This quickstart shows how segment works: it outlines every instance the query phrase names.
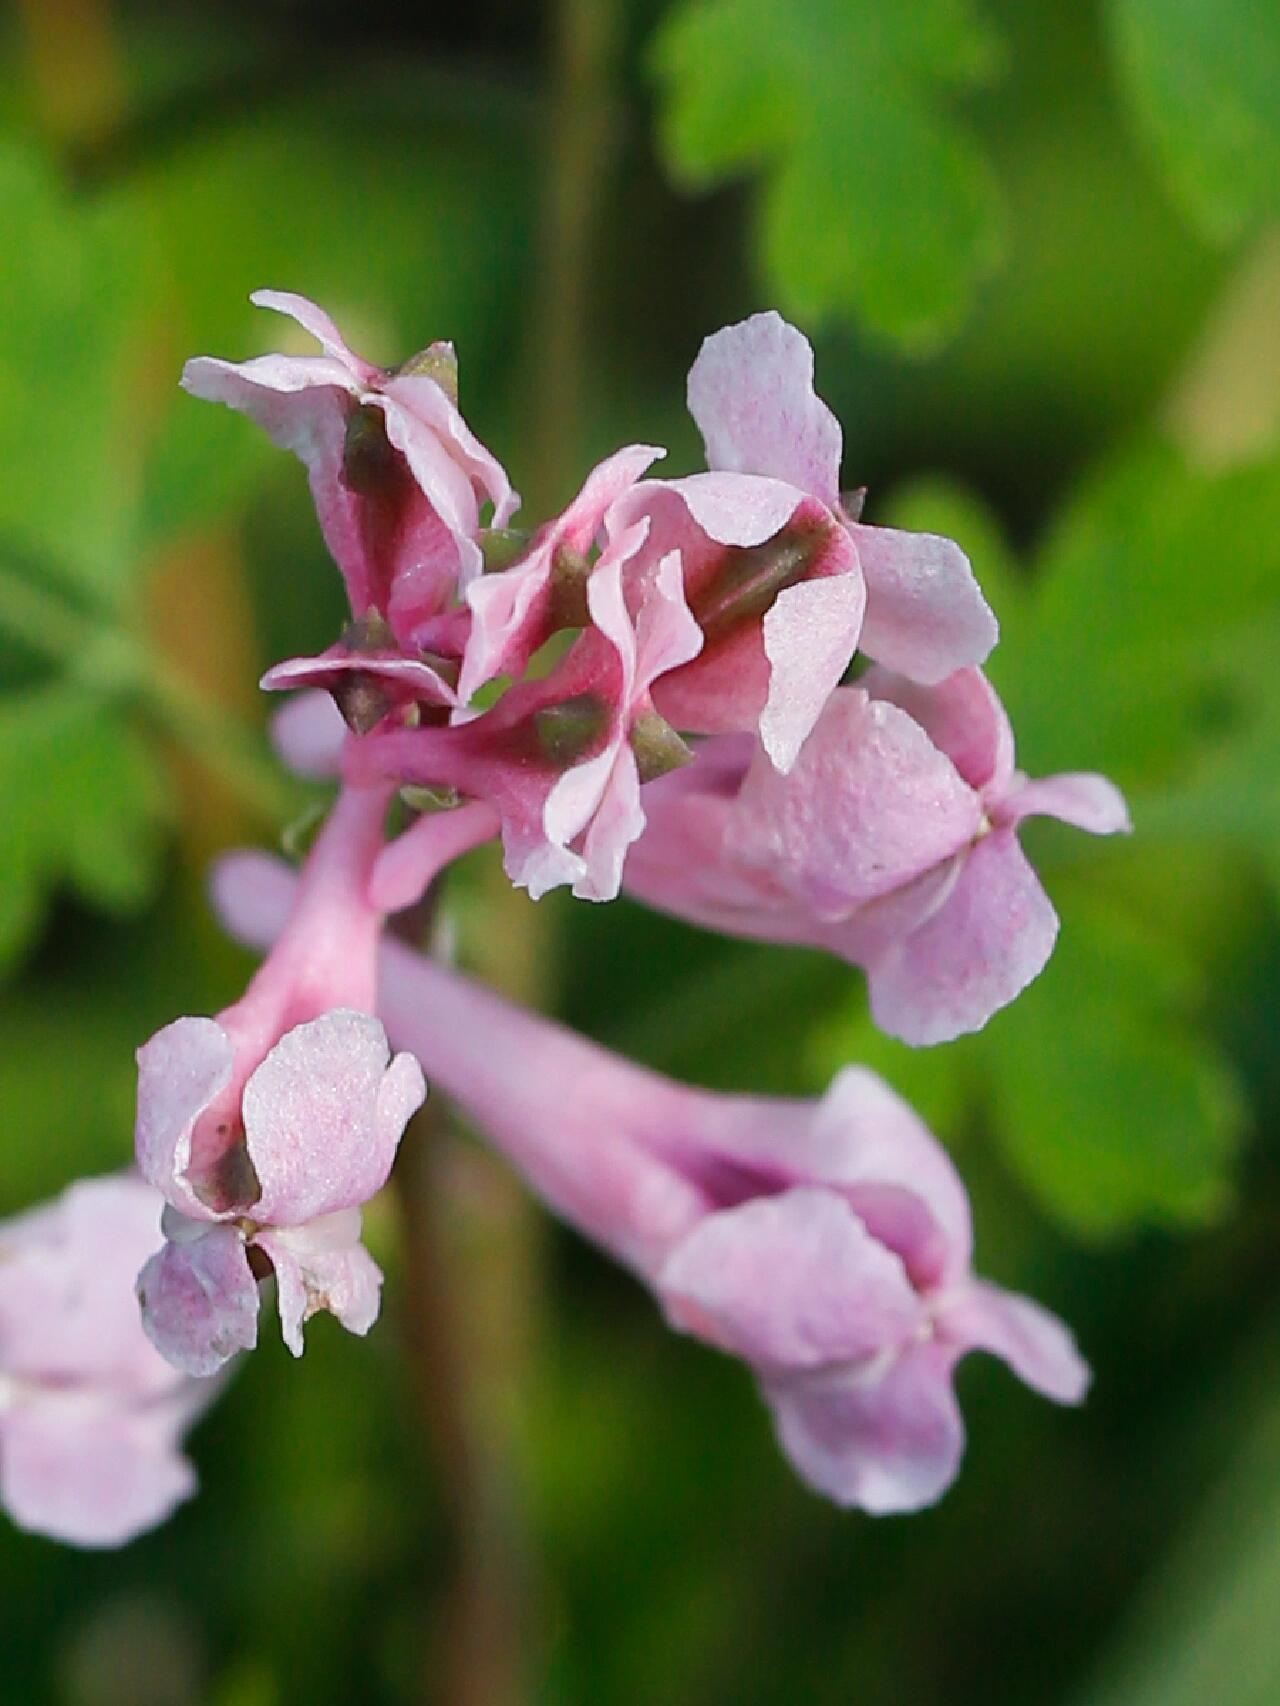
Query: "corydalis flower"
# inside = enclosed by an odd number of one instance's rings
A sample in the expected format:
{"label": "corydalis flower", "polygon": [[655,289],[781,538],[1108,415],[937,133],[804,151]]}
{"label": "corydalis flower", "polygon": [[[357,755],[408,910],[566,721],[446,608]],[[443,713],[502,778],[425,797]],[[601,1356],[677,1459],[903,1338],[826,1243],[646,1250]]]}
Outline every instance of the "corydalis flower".
{"label": "corydalis flower", "polygon": [[195,1488],[194,1472],[179,1450],[180,1435],[215,1393],[215,1384],[193,1382],[179,1375],[149,1343],[139,1322],[132,1286],[138,1267],[154,1245],[163,1200],[138,1177],[121,1175],[77,1182],[54,1201],[0,1225],[0,1503],[21,1527],[82,1546],[117,1546],[165,1519]]}
{"label": "corydalis flower", "polygon": [[611,542],[585,584],[590,623],[550,675],[516,684],[491,710],[445,729],[430,727],[378,731],[351,749],[351,770],[433,787],[451,787],[491,806],[501,827],[507,875],[536,898],[557,886],[570,885],[577,896],[605,901],[617,895],[627,849],[644,828],[640,783],[662,766],[684,761],[688,752],[653,710],[651,695],[656,680],[697,653],[702,637],[683,600],[678,559],[672,555],[656,565],[632,612],[624,593],[626,565],[645,540],[644,522]]}
{"label": "corydalis flower", "polygon": [[1057,935],[1057,916],[1017,840],[1018,825],[1029,815],[1049,815],[1096,835],[1128,829],[1125,804],[1113,785],[1095,774],[1068,774],[1032,782],[1015,769],[1012,733],[1000,702],[979,670],[963,670],[931,689],[875,668],[857,686],[834,693],[789,775],[781,777],[763,754],[738,737],[707,742],[693,766],[656,784],[650,795],[647,830],[627,864],[628,890],[650,904],[726,933],[826,947],[867,970],[872,1015],[882,1029],[913,1044],[934,1044],[980,1028],[1044,969]]}
{"label": "corydalis flower", "polygon": [[434,344],[393,371],[377,368],[351,351],[327,314],[301,296],[260,289],[250,300],[290,316],[322,345],[322,356],[265,355],[239,364],[202,356],[186,363],[182,384],[196,396],[228,404],[256,420],[277,444],[295,453],[306,465],[322,531],[345,579],[353,615],[361,620],[374,611],[389,623],[400,643],[410,645],[415,627],[445,607],[457,589],[482,572],[483,558],[478,539],[482,502],[493,504],[492,524],[504,528],[518,502],[500,465],[473,435],[456,407],[456,362],[450,344]]}
{"label": "corydalis flower", "polygon": [[[687,1089],[630,1065],[545,1020],[537,1019],[395,943],[383,948],[379,1009],[392,1036],[411,1048],[554,1210],[635,1271],[653,1289],[673,1325],[745,1360],[756,1376],[789,1458],[808,1483],[838,1502],[880,1512],[917,1509],[939,1497],[956,1474],[965,1436],[951,1384],[955,1365],[972,1348],[994,1352],[1033,1388],[1062,1403],[1079,1401],[1089,1378],[1064,1326],[1036,1305],[972,1277],[970,1206],[946,1154],[907,1106],[872,1074],[853,1068],[839,1076],[821,1103],[722,1095]],[[226,864],[216,890],[225,921],[250,942],[268,942],[287,909],[290,879],[275,862],[248,854]]]}
{"label": "corydalis flower", "polygon": [[771,311],[723,329],[706,340],[689,374],[688,404],[705,442],[709,473],[671,481],[643,481],[618,498],[607,524],[616,529],[649,518],[649,543],[629,573],[642,575],[648,562],[676,549],[681,555],[687,600],[706,637],[699,656],[658,685],[654,704],[676,727],[705,734],[758,728],[765,749],[779,770],[787,770],[859,645],[870,656],[923,682],[936,682],[961,666],[983,662],[998,630],[960,548],[945,538],[861,525],[839,498],[842,429],[813,389],[813,352],[805,336]]}
{"label": "corydalis flower", "polygon": [[257,1341],[258,1273],[274,1269],[282,1328],[291,1351],[301,1354],[303,1322],[321,1308],[334,1313],[350,1331],[365,1333],[377,1316],[380,1274],[360,1243],[360,1206],[385,1184],[404,1125],[426,1094],[420,1068],[409,1055],[391,1059],[382,1026],[372,1014],[380,916],[366,896],[382,837],[388,790],[344,790],[308,859],[287,928],[241,1000],[216,1019],[186,1016],[165,1027],[140,1050],[136,1152],[140,1171],[165,1195],[165,1245],[138,1277],[144,1325],[165,1356],[191,1374],[208,1374]]}
{"label": "corydalis flower", "polygon": [[405,1123],[425,1094],[420,1068],[408,1054],[390,1060],[382,1025],[368,1014],[338,1009],[287,1031],[250,1075],[239,1097],[238,1127],[221,1133],[231,1141],[204,1171],[193,1163],[193,1137],[232,1079],[236,1053],[228,1033],[213,1019],[183,1018],[166,1027],[139,1052],[138,1163],[168,1199],[163,1221],[167,1244],[144,1266],[137,1283],[147,1333],[168,1359],[191,1374],[211,1374],[237,1352],[257,1344],[258,1295],[253,1253],[260,1252],[274,1271],[283,1336],[293,1355],[302,1355],[302,1324],[321,1308],[335,1315],[350,1332],[365,1334],[377,1318],[381,1275],[360,1241],[361,1206],[386,1183]]}

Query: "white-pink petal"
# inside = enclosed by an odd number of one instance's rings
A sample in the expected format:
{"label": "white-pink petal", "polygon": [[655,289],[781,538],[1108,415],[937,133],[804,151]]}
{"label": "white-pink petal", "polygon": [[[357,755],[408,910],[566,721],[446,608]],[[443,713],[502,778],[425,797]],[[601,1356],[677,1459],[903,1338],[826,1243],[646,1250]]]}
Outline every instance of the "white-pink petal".
{"label": "white-pink petal", "polygon": [[955,1353],[933,1341],[849,1369],[774,1381],[764,1386],[784,1451],[806,1483],[838,1504],[878,1514],[913,1512],[935,1504],[955,1478],[964,1451],[964,1429],[951,1381]]}
{"label": "white-pink petal", "polygon": [[164,1027],[136,1052],[139,1071],[134,1151],[140,1171],[173,1204],[196,1218],[211,1218],[189,1184],[193,1130],[197,1120],[231,1080],[234,1050],[231,1040],[218,1022],[206,1017],[183,1017]]}
{"label": "white-pink petal", "polygon": [[704,439],[708,465],[711,469],[774,476],[836,508],[843,434],[835,416],[814,392],[814,357],[807,338],[772,310],[717,331],[705,340],[688,376],[688,408]]}
{"label": "white-pink petal", "polygon": [[240,1229],[230,1225],[212,1225],[182,1242],[168,1241],[144,1266],[136,1281],[143,1326],[153,1345],[170,1364],[187,1374],[201,1379],[217,1373],[238,1351],[253,1349],[257,1341],[258,1293]]}
{"label": "white-pink petal", "polygon": [[128,1413],[114,1406],[109,1397],[63,1391],[20,1403],[0,1417],[0,1503],[18,1527],[73,1545],[96,1548],[118,1546],[159,1523],[196,1490],[194,1471],[175,1447],[176,1423],[165,1411]]}
{"label": "white-pink petal", "polygon": [[1052,951],[1058,928],[1058,919],[1036,875],[1022,853],[1012,829],[997,829],[980,839],[968,855],[943,905],[919,928],[893,944],[867,967],[872,1015],[879,1028],[914,1045],[933,1045],[982,1028],[994,1013],[1014,999],[1042,970]]}
{"label": "white-pink petal", "polygon": [[673,1251],[656,1277],[656,1287],[672,1324],[748,1361],[760,1370],[813,1369],[833,1362],[868,1358],[909,1343],[924,1322],[923,1310],[899,1258],[872,1237],[846,1200],[829,1189],[799,1186],[708,1215]]}
{"label": "white-pink petal", "polygon": [[982,664],[998,640],[998,625],[974,577],[967,557],[954,541],[941,536],[850,523],[866,583],[867,603],[862,635],[862,651],[886,667],[922,683],[935,684],[962,667]]}
{"label": "white-pink petal", "polygon": [[775,767],[784,774],[792,768],[806,739],[840,681],[856,649],[865,606],[865,591],[860,574],[854,571],[807,580],[782,590],[763,619],[763,641],[770,668],[768,696],[758,724],[761,741]]}
{"label": "white-pink petal", "polygon": [[1124,796],[1107,778],[1094,773],[1062,773],[1015,784],[1000,807],[1001,821],[1016,823],[1029,816],[1049,816],[1089,833],[1107,835],[1131,832],[1132,826]]}
{"label": "white-pink petal", "polygon": [[362,1204],[380,1189],[388,1177],[405,1121],[426,1096],[421,1070],[410,1055],[391,1060],[385,1033],[378,1019],[353,1009],[334,1009],[285,1033],[247,1080],[242,1101],[246,1145],[263,1191],[252,1209],[255,1221],[274,1226],[299,1226],[336,1210]]}
{"label": "white-pink petal", "polygon": [[938,1332],[960,1350],[979,1349],[1001,1358],[1022,1381],[1047,1398],[1063,1404],[1079,1404],[1087,1393],[1091,1378],[1089,1368],[1079,1353],[1073,1335],[1061,1320],[1032,1300],[979,1280],[970,1280],[939,1297],[935,1305]]}

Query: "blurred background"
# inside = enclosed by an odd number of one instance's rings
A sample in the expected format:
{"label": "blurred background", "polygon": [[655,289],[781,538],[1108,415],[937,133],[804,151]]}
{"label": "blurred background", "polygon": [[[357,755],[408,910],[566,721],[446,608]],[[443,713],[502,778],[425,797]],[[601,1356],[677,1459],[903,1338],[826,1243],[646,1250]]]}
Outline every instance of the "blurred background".
{"label": "blurred background", "polygon": [[284,328],[245,301],[262,284],[322,301],[361,351],[387,364],[441,336],[458,344],[464,411],[525,494],[527,525],[570,496],[591,459],[634,439],[669,444],[677,473],[699,464],[682,381],[703,335],[750,310],[776,305],[815,337],[819,387],[845,424],[845,483],[871,487],[866,518],[951,532],[967,548],[1004,628],[992,665],[1029,769],[1103,768],[1129,792],[1138,833],[1117,847],[1035,823],[1026,838],[1065,925],[1047,973],[979,1037],[918,1055],[870,1031],[860,977],[815,955],[718,941],[635,909],[512,896],[487,854],[458,871],[446,900],[466,964],[619,1049],[692,1080],[744,1089],[813,1093],[846,1060],[870,1062],[929,1115],[972,1185],[982,1271],[1036,1295],[1073,1323],[1097,1375],[1083,1413],[1056,1413],[983,1358],[960,1372],[971,1443],[961,1481],[934,1512],[878,1522],[825,1507],[787,1471],[744,1369],[668,1333],[639,1289],[546,1219],[464,1132],[406,1140],[400,1197],[375,1206],[369,1239],[389,1278],[383,1323],[366,1342],[317,1319],[298,1367],[270,1334],[192,1439],[203,1490],[168,1526],[116,1556],[80,1555],[0,1526],[0,1699],[28,1706],[316,1706],[328,1702],[935,1706],[1263,1706],[1280,1699],[1280,213],[1280,8],[1261,0],[487,0],[460,9],[318,0],[21,0],[0,10],[0,1093],[0,1215],[130,1157],[134,1047],[175,1013],[216,1011],[238,992],[249,965],[217,936],[201,897],[208,858],[240,841],[274,844],[308,798],[270,759],[256,677],[269,661],[329,644],[344,614],[299,468],[243,420],[178,393],[184,356],[277,348]]}

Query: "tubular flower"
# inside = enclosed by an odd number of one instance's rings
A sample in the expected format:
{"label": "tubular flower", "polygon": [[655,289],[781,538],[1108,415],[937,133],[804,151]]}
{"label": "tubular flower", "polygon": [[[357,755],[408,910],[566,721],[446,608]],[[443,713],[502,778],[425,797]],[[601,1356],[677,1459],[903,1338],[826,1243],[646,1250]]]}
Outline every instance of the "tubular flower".
{"label": "tubular flower", "polygon": [[391,1060],[383,1027],[372,1014],[379,918],[365,897],[373,864],[381,847],[386,791],[347,791],[311,853],[288,927],[240,1002],[214,1019],[186,1016],[165,1027],[140,1050],[136,1151],[139,1168],[165,1197],[165,1247],[144,1266],[138,1284],[146,1331],[167,1358],[190,1374],[211,1374],[239,1349],[253,1348],[257,1333],[257,1275],[267,1266],[274,1270],[283,1335],[294,1355],[302,1354],[302,1323],[321,1308],[334,1313],[349,1330],[364,1334],[376,1319],[381,1276],[360,1242],[360,1206],[385,1184],[405,1123],[426,1094],[421,1070],[406,1054]]}
{"label": "tubular flower", "polygon": [[726,933],[823,947],[866,969],[873,1017],[883,1030],[914,1044],[938,1043],[980,1027],[1043,970],[1056,938],[1058,918],[1016,839],[1018,826],[1028,815],[1049,815],[1098,835],[1127,830],[1126,806],[1116,789],[1101,776],[1074,773],[1032,782],[1015,769],[1012,734],[1001,704],[981,672],[964,669],[931,689],[873,668],[859,686],[834,693],[789,776],[780,776],[761,752],[739,738],[708,742],[694,766],[655,785],[649,797],[649,826],[627,865],[627,888],[647,903]]}
{"label": "tubular flower", "polygon": [[49,1203],[0,1224],[0,1503],[20,1527],[89,1548],[119,1545],[162,1521],[195,1490],[195,1473],[180,1451],[180,1436],[214,1395],[217,1384],[184,1379],[158,1354],[143,1333],[133,1292],[134,1275],[155,1240],[163,1200],[137,1176],[123,1174],[77,1182]]}
{"label": "tubular flower", "polygon": [[[973,1348],[997,1354],[1027,1383],[1056,1402],[1079,1402],[1089,1377],[1064,1326],[1038,1306],[973,1277],[971,1213],[963,1187],[945,1153],[903,1101],[869,1071],[845,1070],[820,1102],[720,1095],[686,1088],[623,1061],[550,1022],[530,1015],[398,944],[382,949],[379,1008],[391,1036],[420,1055],[436,1079],[556,1212],[634,1271],[652,1289],[673,1326],[743,1359],[755,1374],[786,1453],[805,1481],[840,1503],[878,1512],[914,1510],[937,1500],[956,1474],[965,1438],[951,1383],[955,1364]],[[228,863],[217,886],[224,919],[241,937],[260,944],[271,938],[288,906],[289,879],[274,862],[249,855]]]}

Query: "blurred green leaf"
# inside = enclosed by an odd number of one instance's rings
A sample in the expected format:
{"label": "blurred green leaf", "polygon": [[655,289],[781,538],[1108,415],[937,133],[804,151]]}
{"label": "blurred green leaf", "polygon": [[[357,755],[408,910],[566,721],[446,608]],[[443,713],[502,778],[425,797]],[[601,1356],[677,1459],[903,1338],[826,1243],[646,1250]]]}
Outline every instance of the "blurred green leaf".
{"label": "blurred green leaf", "polygon": [[686,184],[699,188],[751,170],[763,174],[762,252],[771,288],[786,309],[811,322],[833,313],[856,314],[875,330],[916,352],[938,345],[962,322],[977,284],[999,259],[1003,227],[1002,205],[987,162],[946,110],[941,97],[988,80],[998,64],[998,43],[990,28],[966,0],[934,0],[908,8],[883,0],[854,7],[832,0],[693,0],[670,15],[654,45],[654,63],[668,94],[661,132],[670,169]]}
{"label": "blurred green leaf", "polygon": [[52,891],[64,882],[98,906],[117,912],[138,906],[150,896],[158,873],[163,796],[150,756],[135,733],[111,706],[87,690],[71,685],[50,685],[0,699],[0,869],[0,968],[13,959],[38,927]]}
{"label": "blurred green leaf", "polygon": [[143,444],[127,426],[141,349],[140,311],[146,294],[145,245],[135,206],[72,197],[37,150],[0,143],[0,226],[5,230],[6,260],[0,279],[0,536],[42,559],[47,571],[102,606],[120,603],[135,568],[132,506],[140,483]]}
{"label": "blurred green leaf", "polygon": [[1112,1233],[1136,1222],[1201,1222],[1222,1211],[1229,1199],[1227,1182],[1247,1114],[1233,1068],[1196,1017],[1180,968],[1177,947],[1140,928],[1134,918],[1087,897],[1063,909],[1065,923],[1050,968],[1039,984],[992,1021],[978,1046],[990,1073],[993,1118],[1005,1151],[1024,1179],[1061,1220],[1087,1235]]}
{"label": "blurred green leaf", "polygon": [[1110,11],[1117,58],[1139,122],[1149,139],[1184,210],[1207,235],[1222,242],[1280,211],[1280,9],[1266,0],[1111,0]]}

